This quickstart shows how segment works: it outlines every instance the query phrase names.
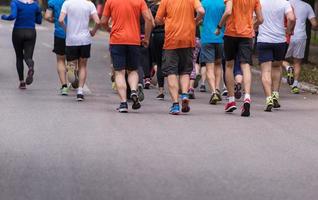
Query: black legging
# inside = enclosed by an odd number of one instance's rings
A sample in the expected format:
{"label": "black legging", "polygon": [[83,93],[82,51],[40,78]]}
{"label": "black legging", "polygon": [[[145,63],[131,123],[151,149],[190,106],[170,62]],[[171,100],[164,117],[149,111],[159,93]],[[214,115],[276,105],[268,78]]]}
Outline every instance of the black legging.
{"label": "black legging", "polygon": [[34,66],[33,55],[36,39],[36,33],[35,29],[14,29],[12,35],[12,40],[14,47],[16,55],[16,66],[19,77],[19,80],[22,81],[24,80],[24,65],[23,61],[25,60],[26,63],[29,68]]}
{"label": "black legging", "polygon": [[164,32],[156,32],[158,33],[153,33],[152,41],[153,45],[152,44],[153,49],[152,50],[154,54],[155,59],[157,66],[157,76],[158,86],[161,88],[165,87],[164,86],[164,75],[162,72],[162,61],[163,51],[164,39],[165,35]]}

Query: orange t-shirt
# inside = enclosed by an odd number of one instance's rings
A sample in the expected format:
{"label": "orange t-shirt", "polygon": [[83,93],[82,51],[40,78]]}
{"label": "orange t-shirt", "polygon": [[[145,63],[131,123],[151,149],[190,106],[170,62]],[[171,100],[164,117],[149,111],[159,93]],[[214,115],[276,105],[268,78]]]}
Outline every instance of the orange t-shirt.
{"label": "orange t-shirt", "polygon": [[[253,17],[254,11],[261,8],[261,5],[259,0],[232,0],[233,4],[232,14],[228,19],[226,23],[225,35],[234,37],[253,38],[254,34],[254,28]],[[224,0],[224,2],[231,1],[229,0]]]}
{"label": "orange t-shirt", "polygon": [[199,0],[162,0],[158,9],[157,15],[156,16],[156,20],[165,21],[165,38],[164,49],[173,49],[188,48],[195,47],[195,35],[196,29],[195,16],[195,12],[197,8],[201,7],[201,4]]}
{"label": "orange t-shirt", "polygon": [[112,29],[110,35],[110,44],[131,45],[141,45],[140,32],[140,19],[142,12],[148,10],[148,8],[144,0],[107,0],[103,12],[103,16],[111,17],[112,21]]}

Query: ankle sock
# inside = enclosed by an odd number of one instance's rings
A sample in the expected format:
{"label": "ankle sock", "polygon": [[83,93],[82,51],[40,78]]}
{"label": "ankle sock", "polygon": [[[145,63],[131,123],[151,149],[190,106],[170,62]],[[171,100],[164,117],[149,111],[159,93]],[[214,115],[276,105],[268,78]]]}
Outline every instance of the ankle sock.
{"label": "ankle sock", "polygon": [[233,96],[228,98],[230,103],[233,102],[235,102],[235,97]]}
{"label": "ankle sock", "polygon": [[83,94],[83,88],[81,87],[79,87],[77,91],[77,94]]}

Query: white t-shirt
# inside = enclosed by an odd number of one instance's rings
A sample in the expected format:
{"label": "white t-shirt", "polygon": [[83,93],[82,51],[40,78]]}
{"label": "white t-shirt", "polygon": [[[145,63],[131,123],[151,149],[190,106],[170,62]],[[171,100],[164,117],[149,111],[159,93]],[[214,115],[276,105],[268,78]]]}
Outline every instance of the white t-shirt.
{"label": "white t-shirt", "polygon": [[311,6],[307,3],[300,0],[290,0],[291,5],[293,6],[296,17],[296,24],[294,32],[294,34],[291,38],[291,40],[296,40],[303,39],[303,40],[307,39],[306,28],[306,22],[307,18],[309,20],[313,18],[315,18],[315,14]]}
{"label": "white t-shirt", "polygon": [[83,0],[66,0],[63,5],[61,11],[61,12],[66,14],[67,16],[66,42],[67,47],[68,46],[80,46],[87,45],[91,44],[91,36],[89,30],[89,23],[91,15],[97,13],[96,7],[95,6],[91,1]]}
{"label": "white t-shirt", "polygon": [[262,11],[264,19],[264,21],[262,25],[260,25],[259,29],[258,42],[271,43],[282,43],[286,42],[286,28],[284,23],[285,17],[286,14],[292,11],[292,8],[290,4],[287,0],[260,0],[261,5],[262,7]]}

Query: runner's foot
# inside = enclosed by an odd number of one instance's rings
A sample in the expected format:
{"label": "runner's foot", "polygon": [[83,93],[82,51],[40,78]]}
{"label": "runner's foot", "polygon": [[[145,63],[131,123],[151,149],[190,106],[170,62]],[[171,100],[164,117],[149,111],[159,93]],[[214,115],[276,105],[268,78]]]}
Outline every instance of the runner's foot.
{"label": "runner's foot", "polygon": [[19,89],[24,90],[26,89],[26,83],[24,82],[20,82],[19,87]]}
{"label": "runner's foot", "polygon": [[179,115],[180,113],[180,107],[179,103],[174,103],[171,107],[169,113],[169,114],[174,115]]}
{"label": "runner's foot", "polygon": [[271,112],[273,107],[274,107],[273,98],[271,97],[270,97],[266,98],[265,108],[264,111],[267,112]]}
{"label": "runner's foot", "polygon": [[196,97],[195,98],[195,93],[193,88],[190,88],[188,92],[189,98],[190,99],[195,99]]}
{"label": "runner's foot", "polygon": [[203,83],[200,87],[200,92],[206,92],[206,87]]}
{"label": "runner's foot", "polygon": [[121,103],[120,103],[119,107],[117,109],[119,113],[127,113],[128,111],[128,103],[127,102],[123,102]]}
{"label": "runner's foot", "polygon": [[131,93],[131,98],[133,102],[132,108],[133,110],[137,110],[141,108],[140,100],[139,99],[138,95],[136,91],[132,90]]}
{"label": "runner's foot", "polygon": [[291,66],[289,66],[287,70],[287,82],[289,85],[293,85],[294,83],[294,68]]}
{"label": "runner's foot", "polygon": [[161,94],[160,94],[155,98],[158,100],[164,100],[165,96],[162,92]]}
{"label": "runner's foot", "polygon": [[28,71],[27,77],[25,82],[26,84],[27,85],[31,85],[33,82],[34,68],[32,67],[30,67]]}
{"label": "runner's foot", "polygon": [[242,87],[240,83],[239,83],[235,85],[235,98],[237,99],[241,99],[242,95],[242,90],[241,92],[242,88]]}
{"label": "runner's foot", "polygon": [[242,109],[241,116],[244,117],[249,117],[250,115],[250,111],[251,101],[250,99],[246,99],[245,98],[244,103],[242,107]]}
{"label": "runner's foot", "polygon": [[225,107],[225,111],[226,113],[230,113],[234,112],[237,108],[236,106],[236,102],[228,102]]}
{"label": "runner's foot", "polygon": [[212,105],[216,105],[219,100],[219,99],[216,93],[213,93],[211,96],[209,103]]}
{"label": "runner's foot", "polygon": [[182,94],[181,97],[182,105],[182,109],[180,110],[184,113],[186,113],[190,112],[190,108],[189,103],[190,103],[189,96],[188,94]]}

